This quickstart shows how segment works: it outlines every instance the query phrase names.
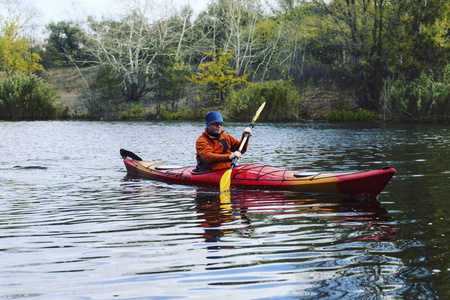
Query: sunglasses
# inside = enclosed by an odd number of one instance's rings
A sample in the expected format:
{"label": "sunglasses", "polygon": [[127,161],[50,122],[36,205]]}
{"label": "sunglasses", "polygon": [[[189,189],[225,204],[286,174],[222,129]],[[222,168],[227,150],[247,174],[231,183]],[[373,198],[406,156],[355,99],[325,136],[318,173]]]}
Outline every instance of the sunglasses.
{"label": "sunglasses", "polygon": [[222,123],[213,123],[210,125],[212,125],[216,127],[222,126]]}

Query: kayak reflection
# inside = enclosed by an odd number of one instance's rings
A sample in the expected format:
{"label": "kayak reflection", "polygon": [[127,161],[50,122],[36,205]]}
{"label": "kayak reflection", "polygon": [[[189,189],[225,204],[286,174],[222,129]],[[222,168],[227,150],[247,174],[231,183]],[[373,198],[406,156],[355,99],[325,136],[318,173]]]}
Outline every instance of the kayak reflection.
{"label": "kayak reflection", "polygon": [[[389,217],[386,210],[376,198],[365,199],[336,196],[314,196],[296,193],[250,191],[229,193],[224,195],[210,192],[203,190],[198,190],[196,200],[197,215],[200,220],[199,225],[204,228],[203,236],[206,242],[219,242],[224,235],[231,234],[237,234],[243,238],[251,238],[259,226],[251,223],[257,223],[261,224],[261,220],[269,217],[278,219],[277,223],[288,224],[297,224],[301,222],[310,222],[314,219],[319,221],[339,224],[342,228],[358,230],[367,233],[354,238],[349,238],[344,241],[369,240],[384,241],[394,239],[395,230],[387,224]],[[211,248],[216,247],[211,244]],[[225,248],[225,244],[220,247]]]}

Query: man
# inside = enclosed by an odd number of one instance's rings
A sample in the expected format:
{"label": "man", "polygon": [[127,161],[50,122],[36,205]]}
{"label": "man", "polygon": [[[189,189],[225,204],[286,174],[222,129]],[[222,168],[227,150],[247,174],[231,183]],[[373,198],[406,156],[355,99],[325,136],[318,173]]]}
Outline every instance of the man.
{"label": "man", "polygon": [[238,151],[245,134],[247,131],[251,136],[251,128],[249,127],[245,128],[240,142],[239,141],[223,131],[223,119],[221,113],[214,111],[210,111],[205,116],[205,121],[206,127],[204,133],[196,140],[197,160],[197,171],[202,172],[219,169],[230,168],[231,162],[235,157],[240,158],[242,154],[246,152],[248,144],[248,139],[243,148],[242,153]]}

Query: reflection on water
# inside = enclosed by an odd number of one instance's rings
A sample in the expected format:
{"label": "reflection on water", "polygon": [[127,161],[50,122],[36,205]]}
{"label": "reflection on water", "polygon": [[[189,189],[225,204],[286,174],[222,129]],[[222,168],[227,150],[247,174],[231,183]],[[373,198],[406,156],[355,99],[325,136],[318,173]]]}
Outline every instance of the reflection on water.
{"label": "reflection on water", "polygon": [[[177,241],[166,236],[160,238],[184,245],[184,251],[191,254],[190,259],[184,258],[182,265],[159,265],[159,271],[166,275],[160,276],[151,270],[141,274],[155,275],[154,280],[166,280],[171,273],[194,272],[181,281],[216,287],[226,287],[228,294],[238,295],[241,290],[251,291],[253,299],[281,296],[286,297],[343,297],[356,298],[360,296],[397,294],[406,283],[394,275],[403,267],[402,261],[390,254],[399,251],[394,244],[385,244],[395,239],[395,229],[386,210],[377,199],[364,200],[335,196],[323,196],[294,193],[270,192],[233,192],[227,202],[215,191],[198,189],[193,197],[195,204],[194,214],[187,218],[185,207],[173,198],[170,207],[180,213],[168,217],[167,211],[163,227],[167,226],[173,229],[171,235],[181,238]],[[135,191],[141,191],[132,198],[144,199],[154,193],[155,185],[140,185],[141,180],[128,177],[131,181],[135,180]],[[195,232],[197,239],[191,236],[191,241],[185,244],[190,232]],[[200,248],[203,256],[197,257]],[[194,230],[189,226],[194,226],[200,230]],[[378,283],[373,283],[375,275]],[[152,260],[153,267],[158,263]],[[165,185],[157,187],[164,189]],[[384,282],[390,282],[387,287]]]}
{"label": "reflection on water", "polygon": [[[449,150],[450,135],[446,127],[306,124],[257,124],[244,162],[264,162],[271,165],[307,171],[328,170],[365,170],[391,164],[398,172],[378,199],[359,199],[327,195],[257,191],[234,191],[226,198],[215,191],[174,185],[128,176],[118,153],[119,148],[131,149],[147,160],[188,165],[195,161],[191,143],[203,129],[203,125],[194,123],[46,122],[0,122],[0,152],[5,154],[0,159],[0,298],[65,299],[204,299],[218,298],[255,299],[448,299],[449,250],[448,240],[450,159]],[[246,124],[227,124],[227,131],[235,135]]]}
{"label": "reflection on water", "polygon": [[[204,191],[199,191],[196,198],[198,216],[204,221],[200,225],[205,228],[205,241],[220,241],[220,237],[227,233],[238,233],[243,237],[252,238],[255,230],[251,220],[260,217],[265,217],[295,226],[309,219],[315,219],[329,223],[339,223],[343,226],[359,232],[366,236],[352,238],[345,241],[352,241],[370,239],[381,241],[393,240],[395,229],[385,224],[388,220],[387,212],[377,199],[365,199],[334,196],[323,196],[319,198],[296,193],[248,191],[244,192],[234,191],[230,199],[224,198],[219,195]],[[369,233],[361,233],[368,231]]]}

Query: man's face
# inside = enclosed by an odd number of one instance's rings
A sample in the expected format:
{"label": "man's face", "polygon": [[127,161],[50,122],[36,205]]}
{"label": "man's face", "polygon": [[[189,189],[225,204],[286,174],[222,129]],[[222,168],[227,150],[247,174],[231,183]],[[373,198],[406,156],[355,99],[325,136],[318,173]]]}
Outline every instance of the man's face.
{"label": "man's face", "polygon": [[208,131],[214,134],[220,134],[222,130],[222,123],[213,123],[208,126]]}

